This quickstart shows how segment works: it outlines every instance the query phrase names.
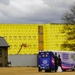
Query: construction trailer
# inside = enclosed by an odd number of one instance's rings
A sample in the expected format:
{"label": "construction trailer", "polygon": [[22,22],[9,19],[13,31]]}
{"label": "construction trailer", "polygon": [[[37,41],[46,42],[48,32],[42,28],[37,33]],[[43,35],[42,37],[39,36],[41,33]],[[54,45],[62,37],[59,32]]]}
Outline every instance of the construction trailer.
{"label": "construction trailer", "polygon": [[9,46],[5,39],[2,37],[0,37],[0,67],[5,67],[9,65],[7,65],[8,61],[8,48]]}

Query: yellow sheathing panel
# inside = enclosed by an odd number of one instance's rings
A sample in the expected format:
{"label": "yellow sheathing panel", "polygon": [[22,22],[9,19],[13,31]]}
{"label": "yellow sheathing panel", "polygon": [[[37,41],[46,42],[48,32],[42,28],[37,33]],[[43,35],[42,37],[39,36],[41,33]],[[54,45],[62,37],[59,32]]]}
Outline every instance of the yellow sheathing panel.
{"label": "yellow sheathing panel", "polygon": [[61,24],[46,24],[44,27],[44,50],[61,50],[61,46],[60,46],[63,42],[65,39],[64,38],[64,34],[61,33],[61,31],[63,27],[63,25]]}
{"label": "yellow sheathing panel", "polygon": [[28,46],[26,47],[22,47],[22,48],[19,54],[37,54],[38,52],[38,26],[43,26],[44,30],[43,28],[44,36],[43,34],[44,38],[44,50],[61,50],[60,44],[61,45],[62,44],[64,40],[64,36],[61,32],[62,29],[64,25],[62,24],[0,24],[0,36],[6,37],[5,38],[6,40],[10,46],[8,53],[9,54],[17,54],[17,53],[19,50],[22,44],[26,44]]}
{"label": "yellow sheathing panel", "polygon": [[10,46],[9,51],[8,53],[11,54],[17,54],[17,53],[20,48],[22,44],[26,44],[28,46],[26,47],[22,47],[22,49],[19,54],[37,54],[38,52],[38,25],[40,24],[0,24],[0,36],[6,37],[5,38],[7,42],[8,42]]}

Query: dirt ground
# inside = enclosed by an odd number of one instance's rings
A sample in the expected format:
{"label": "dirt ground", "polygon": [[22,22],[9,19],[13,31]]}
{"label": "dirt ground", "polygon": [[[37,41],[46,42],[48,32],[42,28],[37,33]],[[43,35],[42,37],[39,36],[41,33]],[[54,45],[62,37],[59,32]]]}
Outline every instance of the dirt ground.
{"label": "dirt ground", "polygon": [[34,67],[3,67],[1,68],[0,69],[0,75],[75,75],[75,71],[71,72],[73,71],[64,72],[58,73],[53,72],[49,73],[45,73],[44,71],[42,72],[38,72],[38,68]]}

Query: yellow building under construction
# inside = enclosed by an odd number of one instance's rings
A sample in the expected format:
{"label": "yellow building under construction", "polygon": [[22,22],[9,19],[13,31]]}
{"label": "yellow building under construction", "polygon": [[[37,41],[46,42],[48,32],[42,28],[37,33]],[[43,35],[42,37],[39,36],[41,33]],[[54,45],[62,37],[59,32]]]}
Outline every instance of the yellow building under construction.
{"label": "yellow building under construction", "polygon": [[[65,41],[66,38],[65,38],[65,35],[62,33],[62,29],[63,29],[64,24],[0,24],[0,36],[4,37],[10,46],[8,54],[17,54],[19,52],[19,54],[37,54],[39,50],[39,47],[38,47],[40,41],[38,41],[39,40],[38,34],[39,35],[39,32],[38,32],[39,31],[38,28],[40,26],[40,27],[43,27],[43,29],[42,30],[43,32],[41,33],[43,35],[41,36],[42,38],[41,39],[44,39],[42,41],[43,42],[43,49],[44,51],[48,51],[48,50],[63,50],[61,48],[61,44]],[[22,45],[23,44],[25,45],[25,47],[24,46],[21,48]],[[22,49],[20,50],[20,48]],[[20,53],[19,50],[20,50]],[[42,33],[43,33],[43,34]]]}

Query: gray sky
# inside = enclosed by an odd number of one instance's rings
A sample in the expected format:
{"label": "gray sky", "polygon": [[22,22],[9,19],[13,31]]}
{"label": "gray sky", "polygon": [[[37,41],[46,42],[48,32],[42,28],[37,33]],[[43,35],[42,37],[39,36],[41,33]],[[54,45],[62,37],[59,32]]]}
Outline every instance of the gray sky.
{"label": "gray sky", "polygon": [[61,19],[62,15],[66,12],[64,11],[68,11],[69,7],[75,2],[75,0],[0,0],[0,23],[61,23]]}

